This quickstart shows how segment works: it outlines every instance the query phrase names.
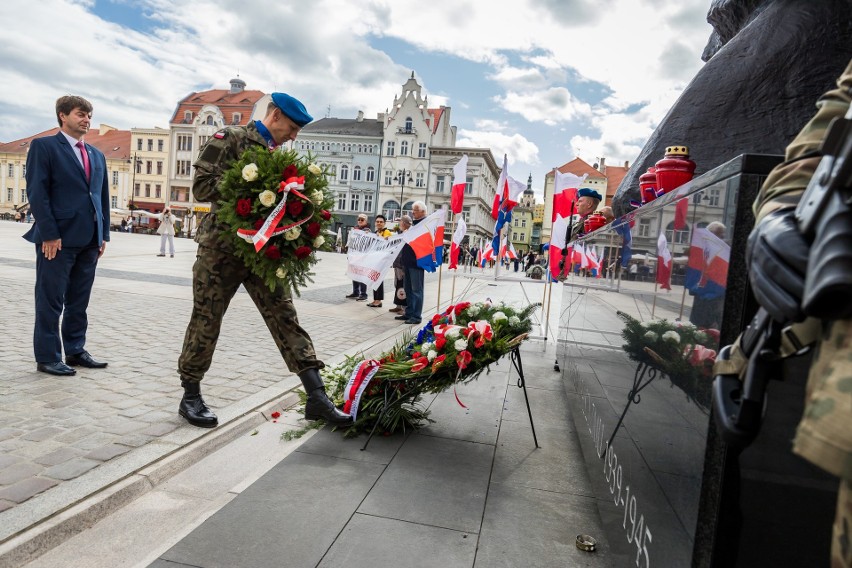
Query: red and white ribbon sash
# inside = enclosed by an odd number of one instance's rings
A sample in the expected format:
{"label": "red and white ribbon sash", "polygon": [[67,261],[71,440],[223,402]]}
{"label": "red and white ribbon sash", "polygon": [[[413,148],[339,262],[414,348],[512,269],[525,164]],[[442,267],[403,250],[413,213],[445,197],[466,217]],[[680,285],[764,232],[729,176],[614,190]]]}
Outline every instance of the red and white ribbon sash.
{"label": "red and white ribbon sash", "polygon": [[353,371],[351,376],[344,389],[344,412],[351,414],[353,422],[357,419],[357,413],[361,398],[363,393],[380,367],[378,360],[364,360]]}
{"label": "red and white ribbon sash", "polygon": [[310,219],[311,214],[290,224],[279,227],[278,225],[286,212],[287,196],[291,192],[296,196],[309,202],[311,201],[298,190],[304,188],[304,176],[288,178],[281,186],[278,191],[284,194],[280,201],[267,218],[259,230],[238,229],[237,234],[246,241],[254,243],[256,253],[262,249],[272,236],[277,236],[289,229],[303,224]]}

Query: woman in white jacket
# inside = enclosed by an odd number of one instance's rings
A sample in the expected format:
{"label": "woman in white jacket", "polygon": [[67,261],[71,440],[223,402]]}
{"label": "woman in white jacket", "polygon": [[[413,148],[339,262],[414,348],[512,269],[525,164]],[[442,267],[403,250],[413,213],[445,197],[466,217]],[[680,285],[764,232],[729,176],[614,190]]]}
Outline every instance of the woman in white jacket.
{"label": "woman in white jacket", "polygon": [[151,213],[140,210],[138,212],[147,217],[159,220],[160,224],[157,230],[158,234],[161,235],[160,252],[157,256],[161,257],[165,257],[165,252],[166,244],[168,241],[170,257],[174,257],[174,240],[175,230],[174,226],[177,221],[177,217],[171,212],[169,208],[165,208],[162,213]]}

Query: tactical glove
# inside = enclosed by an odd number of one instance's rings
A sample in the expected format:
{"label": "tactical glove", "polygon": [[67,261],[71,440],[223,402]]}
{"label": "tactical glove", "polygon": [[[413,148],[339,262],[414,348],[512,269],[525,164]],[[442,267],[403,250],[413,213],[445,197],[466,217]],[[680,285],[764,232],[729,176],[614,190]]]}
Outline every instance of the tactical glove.
{"label": "tactical glove", "polygon": [[761,220],[754,228],[748,239],[746,254],[750,282],[755,296],[759,303],[777,321],[781,323],[802,321],[805,317],[801,307],[809,253],[809,244],[799,232],[793,209],[783,209],[771,213]]}

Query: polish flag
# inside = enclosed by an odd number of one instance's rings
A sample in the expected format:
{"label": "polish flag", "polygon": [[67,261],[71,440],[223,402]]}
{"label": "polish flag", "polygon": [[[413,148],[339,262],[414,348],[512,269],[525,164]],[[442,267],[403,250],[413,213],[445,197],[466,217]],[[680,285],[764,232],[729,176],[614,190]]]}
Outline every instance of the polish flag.
{"label": "polish flag", "polygon": [[457,269],[457,265],[461,243],[466,233],[466,224],[463,217],[459,217],[457,225],[452,238],[449,264],[448,269]]}
{"label": "polish flag", "polygon": [[510,176],[508,176],[505,190],[506,192],[502,198],[500,208],[502,211],[509,212],[519,203],[522,195],[527,188],[527,185],[523,182],[516,180]]}
{"label": "polish flag", "polygon": [[657,264],[656,283],[663,289],[671,290],[671,284],[672,256],[667,245],[667,240],[664,232],[661,231],[657,241]]}
{"label": "polish flag", "polygon": [[496,220],[498,219],[499,212],[504,195],[508,196],[508,166],[507,155],[504,154],[503,166],[495,190],[495,195],[492,207],[492,218]]}
{"label": "polish flag", "polygon": [[585,181],[587,174],[579,176],[569,173],[562,173],[554,169],[554,188],[552,221],[556,221],[557,215],[567,219],[571,214],[571,203],[577,200],[576,196],[579,186]]}
{"label": "polish flag", "polygon": [[455,165],[453,169],[453,180],[451,198],[451,213],[458,214],[462,212],[464,196],[464,192],[466,185],[467,175],[468,155],[464,154]]}

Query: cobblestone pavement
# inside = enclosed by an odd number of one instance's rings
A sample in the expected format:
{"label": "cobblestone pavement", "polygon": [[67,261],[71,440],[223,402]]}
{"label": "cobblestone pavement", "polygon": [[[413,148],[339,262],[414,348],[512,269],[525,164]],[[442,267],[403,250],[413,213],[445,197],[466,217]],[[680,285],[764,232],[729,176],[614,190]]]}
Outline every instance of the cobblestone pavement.
{"label": "cobblestone pavement", "polygon": [[[191,270],[196,244],[188,239],[176,239],[176,258],[158,257],[159,237],[115,232],[99,265],[90,305],[87,348],[96,358],[110,362],[107,370],[79,368],[76,377],[58,377],[36,372],[32,352],[34,260],[33,246],[19,237],[29,226],[11,222],[0,223],[0,392],[0,543],[209,433],[187,425],[176,413],[181,391],[175,366],[191,309]],[[254,408],[279,400],[300,383],[287,369],[249,296],[242,289],[231,303],[223,325],[215,357],[202,385],[206,401],[220,416],[221,428]],[[302,326],[310,332],[320,357],[329,364],[388,340],[409,329],[387,313],[392,304],[387,293],[383,309],[365,309],[365,303],[344,299],[351,290],[343,255],[322,252],[315,282],[295,300]],[[457,296],[498,298],[500,287],[484,278],[472,279],[463,273],[456,284],[445,270],[442,283],[445,305],[453,288]],[[438,276],[427,275],[424,314],[432,313],[437,303]],[[519,299],[540,302],[543,288],[539,285]],[[393,290],[390,278],[384,288]]]}

